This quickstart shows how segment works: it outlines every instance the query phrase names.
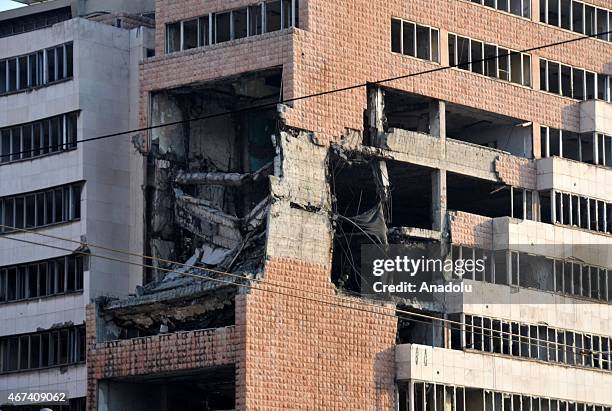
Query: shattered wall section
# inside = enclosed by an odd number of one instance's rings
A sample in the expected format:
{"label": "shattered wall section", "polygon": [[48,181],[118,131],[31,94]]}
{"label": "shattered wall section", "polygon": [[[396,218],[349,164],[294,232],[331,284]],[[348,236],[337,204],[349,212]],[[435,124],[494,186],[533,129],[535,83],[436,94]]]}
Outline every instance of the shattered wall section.
{"label": "shattered wall section", "polygon": [[506,184],[511,186],[524,188],[532,190],[536,190],[536,176],[537,174],[535,161],[516,157],[500,156],[495,162],[495,173],[499,176],[500,180]]}
{"label": "shattered wall section", "polygon": [[450,227],[452,243],[461,245],[486,249],[491,249],[493,246],[493,219],[488,217],[481,216],[464,212],[449,212]]}
{"label": "shattered wall section", "polygon": [[268,225],[267,256],[272,257],[288,257],[306,261],[314,264],[329,265],[331,258],[332,231],[330,221],[330,196],[326,176],[326,163],[328,150],[326,146],[319,145],[313,134],[304,132],[281,132],[279,143],[280,177],[271,177],[271,188],[273,199]]}

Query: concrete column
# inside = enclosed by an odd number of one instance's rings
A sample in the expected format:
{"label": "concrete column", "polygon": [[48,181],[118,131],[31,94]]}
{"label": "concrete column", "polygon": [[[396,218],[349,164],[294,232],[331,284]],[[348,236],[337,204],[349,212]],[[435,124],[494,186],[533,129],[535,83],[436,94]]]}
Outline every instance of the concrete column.
{"label": "concrete column", "polygon": [[[443,163],[441,168],[432,172],[432,229],[438,231],[446,232],[447,191],[446,176],[446,169]],[[440,138],[442,140],[446,140],[446,116],[445,118],[446,105],[444,101],[435,101],[430,103],[429,110],[429,131],[432,136]],[[446,158],[446,145],[441,143],[441,158]]]}
{"label": "concrete column", "polygon": [[444,101],[435,101],[430,103],[429,110],[429,132],[432,136],[441,138],[442,139],[446,139],[446,119],[445,115],[446,105]]}
{"label": "concrete column", "polygon": [[368,90],[368,105],[370,137],[371,141],[369,143],[375,146],[379,146],[379,135],[384,132],[384,94],[381,88],[376,85]]}
{"label": "concrete column", "polygon": [[432,230],[445,232],[447,228],[446,220],[447,206],[447,187],[446,170],[440,169],[432,172]]}
{"label": "concrete column", "polygon": [[539,123],[532,123],[532,147],[533,155],[534,159],[541,159],[545,153],[545,147],[542,147],[541,142],[541,129]]}

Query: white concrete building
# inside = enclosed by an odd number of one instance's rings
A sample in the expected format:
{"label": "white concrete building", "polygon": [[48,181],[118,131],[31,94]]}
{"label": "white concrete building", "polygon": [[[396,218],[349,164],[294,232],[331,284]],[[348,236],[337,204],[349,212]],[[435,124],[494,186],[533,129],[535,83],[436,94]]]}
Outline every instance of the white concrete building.
{"label": "white concrete building", "polygon": [[[110,10],[100,3],[96,9],[114,12],[78,17],[91,11],[92,3],[82,8],[80,2],[58,0],[0,13],[0,201],[0,394],[1,409],[21,409],[8,399],[9,393],[66,393],[63,410],[84,410],[86,390],[85,339],[85,305],[100,295],[124,296],[142,281],[137,270],[131,275],[127,264],[77,254],[81,241],[127,250],[131,233],[142,231],[142,223],[131,216],[132,189],[141,190],[142,162],[132,161],[136,154],[129,135],[81,143],[85,139],[131,129],[137,124],[139,62],[146,56],[153,38],[146,14],[148,2],[130,2],[130,10],[121,10],[121,1]],[[74,242],[55,240],[48,236],[71,238]],[[132,7],[137,3],[140,7],[138,16],[124,14],[137,12]],[[31,243],[44,243],[53,247],[39,246]]]}

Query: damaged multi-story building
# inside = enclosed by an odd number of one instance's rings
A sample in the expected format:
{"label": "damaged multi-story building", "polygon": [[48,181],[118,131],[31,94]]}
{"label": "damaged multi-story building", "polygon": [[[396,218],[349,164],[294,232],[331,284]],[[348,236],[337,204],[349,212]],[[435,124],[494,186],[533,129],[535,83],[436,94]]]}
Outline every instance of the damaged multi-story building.
{"label": "damaged multi-story building", "polygon": [[[133,238],[131,249],[141,254],[143,284],[129,298],[101,298],[89,307],[87,316],[88,410],[254,410],[271,409],[457,411],[469,410],[606,411],[612,410],[612,253],[612,103],[612,3],[608,0],[430,0],[398,1],[270,0],[262,1],[156,0],[155,54],[140,65],[140,127],[148,130],[133,137],[144,173],[139,238]],[[489,255],[487,272],[465,274],[484,299],[458,304],[380,303],[358,295],[364,273],[359,271],[363,244],[407,244],[417,241],[438,245],[452,258]]]}
{"label": "damaged multi-story building", "polygon": [[87,386],[85,331],[85,305],[99,296],[127,297],[141,281],[140,271],[129,271],[129,265],[117,261],[88,258],[88,241],[119,249],[129,247],[133,228],[130,211],[138,208],[137,198],[129,194],[140,191],[143,169],[137,166],[140,155],[123,136],[103,140],[82,142],[105,134],[121,132],[138,126],[139,61],[154,51],[154,2],[77,0],[23,1],[27,6],[0,12],[0,410],[40,410],[41,394],[51,394],[55,410],[84,410]]}

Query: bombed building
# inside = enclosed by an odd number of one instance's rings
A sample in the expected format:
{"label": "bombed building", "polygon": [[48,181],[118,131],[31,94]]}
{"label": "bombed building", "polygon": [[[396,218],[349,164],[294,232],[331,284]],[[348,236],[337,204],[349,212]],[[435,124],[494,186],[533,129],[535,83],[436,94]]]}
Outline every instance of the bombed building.
{"label": "bombed building", "polygon": [[[141,253],[142,282],[128,298],[101,297],[88,307],[87,320],[88,410],[245,410],[249,409],[498,410],[610,411],[612,407],[612,263],[608,249],[612,243],[612,170],[611,35],[612,2],[606,1],[406,1],[239,0],[230,2],[157,0],[155,53],[140,65],[140,126],[147,130],[132,137],[141,170],[139,236],[133,237],[131,249]],[[475,286],[477,299],[428,303],[402,299],[380,302],[360,293],[367,275],[361,266],[363,247],[417,244],[434,246],[449,260],[482,257],[488,262],[485,271],[467,270],[463,279]]]}

